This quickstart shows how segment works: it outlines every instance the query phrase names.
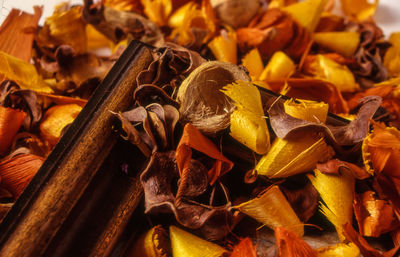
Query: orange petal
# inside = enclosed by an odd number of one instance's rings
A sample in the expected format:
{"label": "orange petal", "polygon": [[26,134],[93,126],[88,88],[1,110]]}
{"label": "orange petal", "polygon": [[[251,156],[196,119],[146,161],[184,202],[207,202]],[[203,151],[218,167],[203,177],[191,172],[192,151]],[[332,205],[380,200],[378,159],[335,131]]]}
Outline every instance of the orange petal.
{"label": "orange petal", "polygon": [[275,235],[279,253],[279,257],[317,257],[317,252],[311,248],[311,246],[307,244],[304,240],[295,233],[282,227],[277,227],[275,230]]}
{"label": "orange petal", "polygon": [[18,155],[10,159],[5,160],[0,163],[0,167],[1,185],[2,186],[12,193],[14,198],[17,199],[31,180],[41,166],[44,161],[42,157],[37,156],[29,154],[21,154],[23,155]]}
{"label": "orange petal", "polygon": [[257,254],[256,249],[252,242],[250,238],[245,238],[241,240],[239,244],[235,246],[230,257],[257,257]]}
{"label": "orange petal", "polygon": [[215,183],[218,178],[223,175],[227,172],[233,168],[233,162],[227,159],[208,138],[201,134],[201,132],[191,124],[187,123],[184,128],[184,130],[180,141],[177,147],[176,154],[176,159],[179,171],[181,175],[187,170],[189,170],[191,157],[192,157],[192,148],[216,160],[212,168],[208,171],[209,181],[211,185]]}
{"label": "orange petal", "polygon": [[7,108],[0,105],[0,155],[6,152],[10,146],[13,140],[24,120],[26,116],[25,112],[10,108]]}

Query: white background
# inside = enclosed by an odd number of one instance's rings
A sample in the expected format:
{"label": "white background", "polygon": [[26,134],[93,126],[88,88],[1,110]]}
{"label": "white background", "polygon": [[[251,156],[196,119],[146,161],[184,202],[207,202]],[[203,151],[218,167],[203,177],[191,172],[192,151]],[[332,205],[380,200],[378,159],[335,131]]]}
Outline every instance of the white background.
{"label": "white background", "polygon": [[[375,20],[380,27],[384,30],[386,37],[388,37],[392,31],[400,31],[400,0],[380,0],[379,5],[377,12],[375,16]],[[0,6],[2,7],[0,10],[0,24],[2,22],[12,8],[16,8],[30,12],[33,12],[32,5],[44,5],[44,12],[41,21],[42,24],[45,17],[50,16],[53,10],[55,5],[64,1],[56,0],[0,0]],[[71,3],[82,3],[82,0],[70,0]]]}

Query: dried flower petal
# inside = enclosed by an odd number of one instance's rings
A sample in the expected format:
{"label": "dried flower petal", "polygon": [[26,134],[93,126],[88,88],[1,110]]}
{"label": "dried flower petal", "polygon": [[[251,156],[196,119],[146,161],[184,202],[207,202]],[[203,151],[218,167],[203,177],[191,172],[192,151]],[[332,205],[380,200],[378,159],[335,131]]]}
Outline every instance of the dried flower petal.
{"label": "dried flower petal", "polygon": [[263,224],[273,229],[279,227],[283,227],[296,233],[297,235],[302,236],[304,233],[304,227],[294,211],[285,197],[281,191],[278,186],[270,186],[266,191],[262,193],[257,197],[234,207],[238,209],[242,212],[258,221]]}
{"label": "dried flower petal", "polygon": [[308,177],[319,193],[323,201],[321,204],[321,211],[336,228],[339,237],[343,242],[344,238],[342,227],[345,223],[351,224],[352,220],[353,206],[355,180],[353,176],[349,171],[345,170],[342,171],[341,175],[336,175],[324,174],[316,169],[314,171],[314,175],[308,175]]}
{"label": "dried flower petal", "polygon": [[350,17],[355,18],[359,21],[362,21],[367,19],[368,18],[373,16],[376,10],[379,1],[377,0],[370,1],[366,0],[341,0],[341,4],[343,12]]}
{"label": "dried flower petal", "polygon": [[290,77],[295,71],[295,65],[291,59],[284,53],[280,51],[274,53],[264,70],[262,72],[259,78],[261,80],[265,80],[284,79]]}
{"label": "dried flower petal", "polygon": [[23,155],[18,155],[10,159],[7,159],[0,162],[0,173],[1,181],[0,185],[5,188],[13,194],[14,200],[18,198],[41,166],[44,160],[42,157],[37,156],[29,154],[21,154]]}
{"label": "dried flower petal", "polygon": [[174,226],[170,226],[170,237],[172,248],[172,255],[175,257],[185,256],[190,257],[221,257],[228,252],[223,248],[216,244],[209,242],[194,235],[179,228]]}
{"label": "dried flower petal", "polygon": [[73,122],[82,109],[82,107],[78,105],[74,104],[69,104],[67,105],[58,105],[50,108],[46,112],[44,116],[40,125],[40,131],[41,135],[49,144],[54,146],[59,140],[61,138],[64,128],[68,125]]}
{"label": "dried flower petal", "polygon": [[311,246],[304,241],[299,235],[283,227],[276,227],[275,230],[276,243],[278,247],[279,251],[279,257],[317,257],[317,252],[311,248]]}
{"label": "dried flower petal", "polygon": [[219,91],[226,85],[238,80],[245,81],[249,81],[250,79],[244,70],[235,65],[229,63],[214,61],[204,63],[191,72],[189,76],[182,82],[177,95],[177,100],[180,104],[180,112],[184,120],[188,121],[203,132],[207,134],[213,134],[228,127],[231,113],[233,112],[234,108],[233,104],[225,94]]}
{"label": "dried flower petal", "polygon": [[347,244],[343,243],[338,244],[326,247],[322,247],[317,249],[318,253],[318,257],[359,257],[360,255],[360,251],[356,245],[352,243]]}
{"label": "dried flower petal", "polygon": [[130,257],[166,257],[170,255],[170,248],[168,236],[167,232],[159,224],[151,229],[140,236],[130,250],[125,256]]}
{"label": "dried flower petal", "polygon": [[218,61],[229,62],[235,64],[237,63],[237,53],[236,32],[228,27],[228,30],[221,30],[220,35],[216,37],[214,37],[212,41],[208,44],[208,46],[211,50]]}
{"label": "dried flower petal", "polygon": [[159,26],[162,26],[167,25],[168,17],[170,14],[172,10],[172,0],[140,0],[140,1],[144,7],[144,12],[151,21],[152,21]]}
{"label": "dried flower petal", "polygon": [[387,69],[391,77],[396,77],[400,76],[400,32],[396,32],[398,33],[392,33],[390,36],[389,41],[392,45],[387,51],[384,57],[384,61],[383,63],[384,65]]}
{"label": "dried flower petal", "polygon": [[248,70],[252,81],[258,80],[258,79],[262,72],[264,68],[264,66],[259,52],[257,48],[254,48],[245,55],[242,60],[242,65]]}
{"label": "dried flower petal", "polygon": [[340,169],[344,168],[348,170],[352,173],[354,177],[360,180],[366,179],[367,178],[371,176],[371,174],[369,173],[364,169],[352,163],[351,163],[337,159],[332,159],[324,163],[318,163],[317,165],[317,169],[326,174],[333,174],[340,175]]}
{"label": "dried flower petal", "polygon": [[310,32],[314,31],[317,25],[327,3],[327,0],[308,0],[290,5],[284,8],[284,11],[290,14],[296,22],[297,22],[305,28],[307,28]]}
{"label": "dried flower petal", "polygon": [[234,101],[237,108],[231,115],[230,121],[231,121],[230,131],[231,136],[257,153],[260,154],[264,154],[270,149],[270,138],[268,128],[264,117],[264,113],[260,94],[256,86],[253,85],[249,82],[243,82],[239,81],[236,83],[230,84],[224,87],[222,91]]}
{"label": "dried flower petal", "polygon": [[364,236],[375,237],[379,237],[381,234],[389,232],[395,229],[399,225],[392,206],[391,203],[386,200],[379,199],[375,192],[371,191],[367,191],[362,194],[357,194],[355,198],[354,205],[354,210],[360,232]]}
{"label": "dried flower petal", "polygon": [[0,106],[0,143],[1,141],[0,148],[0,154],[4,154],[9,148],[14,138],[22,124],[26,116],[26,113],[15,109]]}
{"label": "dried flower petal", "polygon": [[257,254],[256,249],[252,242],[250,238],[246,237],[248,238],[241,239],[240,243],[235,246],[230,257],[257,257]]}
{"label": "dried flower petal", "polygon": [[358,47],[360,40],[360,33],[356,32],[341,31],[339,32],[324,32],[314,33],[313,38],[315,42],[323,47],[334,51],[347,57],[352,57]]}

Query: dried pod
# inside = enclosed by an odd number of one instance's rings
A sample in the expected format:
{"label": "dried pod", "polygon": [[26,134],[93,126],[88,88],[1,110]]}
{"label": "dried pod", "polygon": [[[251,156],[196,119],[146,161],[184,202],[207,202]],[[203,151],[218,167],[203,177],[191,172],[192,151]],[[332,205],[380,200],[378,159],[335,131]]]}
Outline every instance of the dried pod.
{"label": "dried pod", "polygon": [[359,257],[360,255],[360,251],[356,245],[352,243],[347,244],[343,243],[338,244],[326,247],[319,248],[317,249],[318,255],[318,257]]}
{"label": "dried pod", "polygon": [[26,116],[26,113],[15,109],[0,106],[0,155],[6,152],[11,144],[14,138],[22,124]]}
{"label": "dried pod", "polygon": [[17,199],[31,180],[41,166],[44,160],[43,158],[35,155],[27,154],[21,154],[23,155],[18,155],[10,159],[7,159],[1,162],[0,163],[0,168],[1,186],[8,190],[13,195],[14,199]]}
{"label": "dried pod", "polygon": [[47,110],[40,125],[40,132],[42,137],[51,145],[55,145],[61,137],[63,132],[64,128],[71,123],[72,123],[82,109],[82,107],[76,104],[68,104],[66,105],[58,105],[54,106]]}
{"label": "dried pod", "polygon": [[234,28],[242,27],[247,25],[252,18],[256,15],[259,10],[261,6],[261,0],[210,0],[211,4],[215,11],[217,16],[222,23],[230,26]]}
{"label": "dried pod", "polygon": [[170,245],[167,232],[159,224],[140,236],[140,237],[126,255],[128,257],[165,257],[170,256]]}
{"label": "dried pod", "polygon": [[324,174],[317,169],[313,171],[315,175],[308,175],[308,177],[319,193],[324,203],[320,205],[321,211],[336,228],[340,240],[343,241],[344,239],[342,226],[347,223],[351,224],[353,215],[353,202],[355,191],[355,179],[349,170],[342,170],[341,175]]}
{"label": "dried pod", "polygon": [[278,186],[272,186],[263,193],[257,197],[251,200],[234,207],[249,216],[269,227],[273,229],[280,227],[284,227],[296,233],[297,235],[302,236],[304,233],[304,227],[289,203],[281,191]]}
{"label": "dried pod", "polygon": [[194,70],[182,83],[178,91],[177,100],[180,104],[180,112],[184,120],[188,121],[200,130],[206,134],[214,134],[228,127],[229,126],[230,116],[234,109],[234,105],[225,94],[219,91],[226,85],[238,80],[245,81],[249,81],[250,79],[246,72],[242,69],[235,65],[228,63],[216,61],[212,61],[204,63]]}
{"label": "dried pod", "polygon": [[188,257],[220,257],[227,253],[225,249],[218,245],[207,241],[194,235],[179,228],[174,226],[170,226],[170,237],[172,248],[172,257],[179,257],[183,256]]}

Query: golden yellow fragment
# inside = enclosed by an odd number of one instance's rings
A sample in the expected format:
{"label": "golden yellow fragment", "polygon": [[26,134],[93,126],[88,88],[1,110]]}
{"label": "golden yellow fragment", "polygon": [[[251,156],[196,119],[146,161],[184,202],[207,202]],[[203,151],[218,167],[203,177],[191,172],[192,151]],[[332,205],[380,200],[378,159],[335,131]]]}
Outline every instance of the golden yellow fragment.
{"label": "golden yellow fragment", "polygon": [[252,81],[258,80],[264,68],[263,62],[262,61],[261,56],[257,48],[254,48],[248,53],[244,56],[242,60],[242,64],[249,72],[250,78],[251,76]]}
{"label": "golden yellow fragment", "polygon": [[268,3],[268,7],[269,9],[276,8],[282,8],[289,5],[297,2],[297,0],[272,0]]}
{"label": "golden yellow fragment", "polygon": [[355,179],[349,170],[343,169],[341,171],[341,175],[325,174],[316,169],[314,171],[314,175],[307,175],[313,185],[319,193],[323,201],[320,206],[321,211],[336,228],[340,240],[343,242],[345,239],[343,232],[342,226],[347,223],[351,224],[353,215],[353,206]]}
{"label": "golden yellow fragment", "polygon": [[[314,169],[316,164],[319,162],[327,160],[334,155],[333,149],[325,143],[324,139],[312,131],[301,131],[287,139],[276,138],[268,154],[262,157],[256,167],[257,173],[272,178],[282,178],[297,174],[306,172]],[[327,115],[328,104],[303,100],[301,100],[297,103],[291,100],[289,100],[284,103],[285,112],[293,117],[314,122],[325,122]]]}
{"label": "golden yellow fragment", "polygon": [[175,257],[220,257],[227,253],[225,249],[218,245],[205,240],[179,228],[174,226],[170,226],[169,231],[170,229],[170,238],[172,249],[172,256]]}
{"label": "golden yellow fragment", "polygon": [[117,10],[124,11],[136,11],[140,10],[140,1],[138,0],[104,0],[102,1],[104,5],[105,6],[110,7]]}
{"label": "golden yellow fragment", "polygon": [[9,79],[16,81],[19,86],[23,89],[30,89],[38,92],[53,93],[53,91],[43,80],[39,75],[33,65],[27,62],[12,56],[0,51],[0,74],[2,74]]}
{"label": "golden yellow fragment", "polygon": [[144,12],[150,20],[157,24],[159,26],[164,26],[168,24],[168,18],[172,11],[172,0],[141,0],[142,5],[143,4],[144,8]]}
{"label": "golden yellow fragment", "polygon": [[220,35],[214,38],[208,45],[217,60],[237,64],[237,46],[236,33],[233,29],[229,28],[226,29],[228,30],[221,30],[221,31]]}
{"label": "golden yellow fragment", "polygon": [[387,51],[384,57],[384,65],[387,69],[391,77],[396,77],[400,76],[400,32],[395,32],[390,35],[389,41],[392,45]]}
{"label": "golden yellow fragment", "polygon": [[341,92],[354,92],[359,89],[359,85],[356,82],[354,76],[350,70],[345,65],[341,65],[329,58],[322,55],[317,55],[316,59],[310,65],[310,71],[315,77],[329,82],[336,86]]}
{"label": "golden yellow fragment", "polygon": [[342,8],[344,14],[350,17],[355,18],[359,21],[363,21],[368,18],[373,16],[375,14],[377,6],[379,1],[377,0],[341,0],[341,4]]}
{"label": "golden yellow fragment", "polygon": [[291,99],[284,102],[284,109],[286,113],[293,117],[300,119],[306,120],[312,122],[325,123],[328,112],[329,106],[327,103],[307,100],[300,100],[302,99],[295,100]]}
{"label": "golden yellow fragment", "polygon": [[93,26],[91,24],[87,24],[86,28],[87,46],[87,50],[90,51],[96,50],[102,48],[108,48],[112,49],[114,47],[114,43],[101,33]]}
{"label": "golden yellow fragment", "polygon": [[338,53],[346,57],[352,57],[358,47],[360,40],[360,32],[341,31],[339,32],[324,32],[314,33],[313,37],[315,42],[323,47]]}
{"label": "golden yellow fragment", "polygon": [[290,77],[294,72],[295,70],[295,65],[293,61],[284,53],[281,51],[279,51],[274,53],[264,70],[262,72],[259,78],[260,80],[264,80],[268,79],[272,80],[277,79],[282,79]]}
{"label": "golden yellow fragment", "polygon": [[178,28],[182,26],[183,26],[186,14],[186,13],[190,13],[194,11],[198,7],[195,2],[188,2],[188,3],[184,5],[177,10],[172,14],[168,20],[168,26],[172,27],[173,28]]}
{"label": "golden yellow fragment", "polygon": [[258,174],[266,176],[270,178],[284,178],[309,171],[315,168],[316,164],[319,162],[326,161],[334,155],[333,149],[325,143],[324,139],[310,132],[300,132],[289,139],[285,139],[277,138],[273,143],[268,153],[262,157],[256,166],[256,170]]}
{"label": "golden yellow fragment", "polygon": [[318,257],[359,257],[360,255],[360,251],[356,245],[352,243],[347,244],[343,243],[338,243],[340,244],[333,245],[331,246],[318,248],[317,251]]}
{"label": "golden yellow fragment", "polygon": [[132,257],[167,257],[169,246],[168,233],[159,225],[154,227],[140,236],[140,237],[135,243],[127,255],[127,256]]}
{"label": "golden yellow fragment", "polygon": [[65,11],[66,7],[61,4],[55,12],[51,16],[46,19],[42,33],[47,34],[54,40],[56,40],[58,45],[65,44],[69,45],[78,53],[82,53],[86,51],[86,24],[83,19],[81,14],[82,12],[82,6],[75,6]]}
{"label": "golden yellow fragment", "polygon": [[314,31],[318,23],[326,5],[328,1],[326,0],[307,0],[291,5],[287,7],[283,8],[283,10],[290,14],[292,18],[305,28],[312,32]]}
{"label": "golden yellow fragment", "polygon": [[64,129],[67,125],[71,124],[78,115],[82,109],[82,107],[76,104],[67,104],[65,105],[58,105],[54,106],[47,110],[40,124],[40,133],[43,139],[47,141],[50,145],[54,146],[58,142],[62,135]]}
{"label": "golden yellow fragment", "polygon": [[255,152],[259,154],[265,154],[270,149],[270,137],[269,132],[264,115],[261,99],[261,95],[256,86],[255,86],[250,82],[238,81],[224,87],[221,91],[232,99],[235,103],[237,109],[231,114],[230,121],[230,135],[238,141],[248,147]]}
{"label": "golden yellow fragment", "polygon": [[274,230],[277,227],[283,227],[296,233],[297,235],[302,236],[304,233],[304,226],[299,219],[289,203],[281,191],[278,186],[272,186],[259,196],[251,200],[234,207],[249,216]]}

